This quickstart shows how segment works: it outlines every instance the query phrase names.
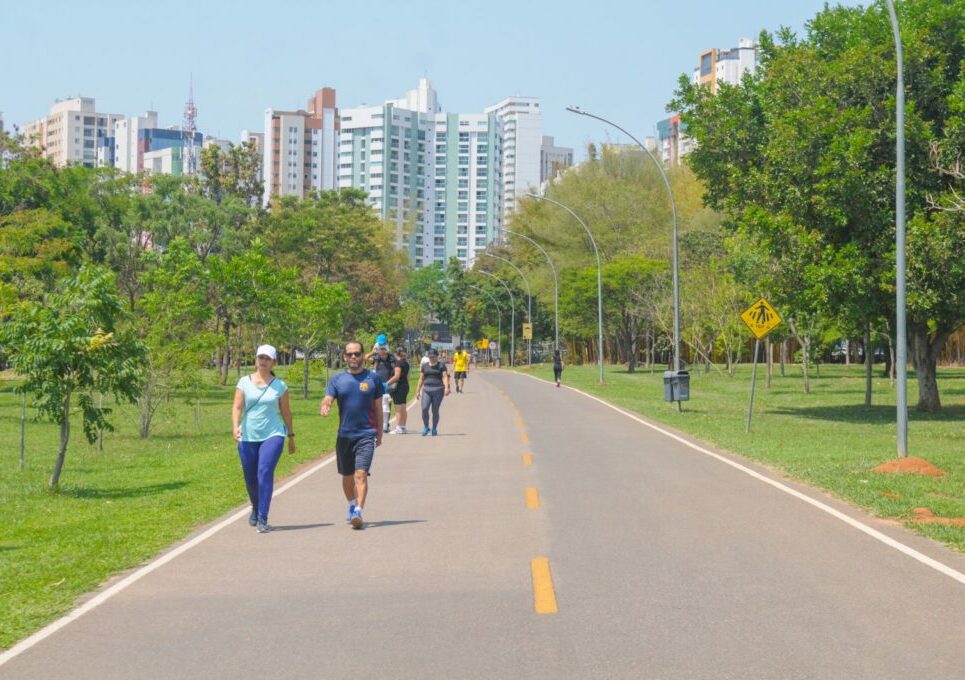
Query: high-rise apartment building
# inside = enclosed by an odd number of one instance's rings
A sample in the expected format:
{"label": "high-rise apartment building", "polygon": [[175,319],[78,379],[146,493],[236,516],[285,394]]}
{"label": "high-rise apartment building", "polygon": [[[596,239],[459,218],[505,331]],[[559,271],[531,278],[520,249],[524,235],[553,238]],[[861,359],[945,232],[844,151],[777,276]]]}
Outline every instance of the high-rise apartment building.
{"label": "high-rise apartment building", "polygon": [[85,97],[76,97],[55,102],[46,117],[25,124],[22,128],[22,134],[27,143],[40,148],[44,156],[50,159],[59,166],[75,163],[91,167],[96,166],[98,155],[98,142],[101,138],[113,136],[114,124],[124,117],[119,114],[96,112],[95,98]]}
{"label": "high-rise apartment building", "polygon": [[502,190],[502,212],[503,218],[515,210],[517,199],[528,191],[535,191],[541,185],[541,152],[543,140],[542,131],[542,117],[539,100],[533,97],[509,97],[485,109],[485,113],[493,113],[502,126],[503,140],[501,166],[503,175]]}
{"label": "high-rise apartment building", "polygon": [[693,149],[693,141],[686,133],[686,126],[681,120],[679,114],[675,114],[657,123],[657,146],[661,158],[665,165],[672,166],[680,165],[683,157]]}
{"label": "high-rise apartment building", "polygon": [[264,204],[268,205],[274,196],[296,196],[302,198],[314,191],[332,190],[336,187],[336,144],[339,122],[335,89],[326,87],[317,91],[308,102],[307,110],[283,111],[270,108],[266,110],[263,143]]}
{"label": "high-rise apartment building", "polygon": [[501,124],[495,113],[459,114],[442,112],[435,91],[427,79],[423,79],[401,99],[386,101],[382,106],[365,106],[343,110],[340,119],[338,170],[338,187],[364,188],[378,214],[395,225],[397,245],[407,251],[413,264],[421,266],[455,257],[467,265],[494,239],[501,225]]}
{"label": "high-rise apartment building", "polygon": [[553,136],[543,136],[540,152],[540,186],[556,178],[567,168],[572,167],[574,152],[572,148],[555,146]]}
{"label": "high-rise apartment building", "polygon": [[731,85],[739,84],[741,78],[745,72],[752,73],[756,72],[758,61],[756,42],[749,39],[739,39],[737,47],[726,50],[714,48],[703,52],[699,55],[698,64],[693,73],[693,82],[708,86],[714,94],[720,81]]}

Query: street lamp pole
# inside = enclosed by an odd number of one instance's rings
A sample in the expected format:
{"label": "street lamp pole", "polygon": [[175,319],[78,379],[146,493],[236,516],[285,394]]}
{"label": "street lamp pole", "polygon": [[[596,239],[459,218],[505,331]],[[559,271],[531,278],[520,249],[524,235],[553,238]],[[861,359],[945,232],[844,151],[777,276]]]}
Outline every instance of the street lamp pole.
{"label": "street lamp pole", "polygon": [[561,203],[553,199],[537,194],[528,191],[525,195],[535,199],[549,202],[565,210],[581,224],[588,236],[595,252],[597,261],[598,305],[598,350],[599,380],[600,384],[604,384],[604,378],[603,355],[604,350],[603,341],[603,324],[602,320],[603,316],[602,297],[602,271],[601,260],[599,250],[591,232],[585,222],[573,211],[568,207]]}
{"label": "street lamp pole", "polygon": [[510,359],[510,367],[514,366],[515,326],[515,304],[513,295],[509,286],[497,276],[483,270],[472,270],[478,273],[483,274],[492,278],[501,284],[506,290],[509,295],[511,304],[511,336]]}
{"label": "street lamp pole", "polygon": [[674,372],[680,372],[680,303],[679,280],[678,230],[674,195],[667,176],[661,164],[647,147],[625,129],[606,119],[592,113],[583,110],[576,106],[567,106],[567,111],[595,119],[605,123],[621,131],[629,137],[647,154],[657,167],[668,192],[672,214],[672,264],[674,317],[673,322],[674,348]]}
{"label": "street lamp pole", "polygon": [[897,414],[897,452],[900,459],[908,456],[907,364],[906,300],[905,199],[905,99],[903,69],[903,51],[899,25],[893,1],[886,0],[887,7],[893,31],[896,50],[897,76],[896,101],[896,262],[896,340]]}
{"label": "street lamp pole", "polygon": [[[521,270],[507,258],[499,256],[486,252],[480,252],[476,254],[486,256],[503,261],[513,268],[519,274],[526,286],[527,290],[528,303],[527,314],[528,322],[532,326],[532,318],[531,301],[532,303],[531,289],[527,279]],[[527,350],[528,356],[527,365],[531,366],[532,354],[531,347],[532,339],[527,339]]]}
{"label": "street lamp pole", "polygon": [[536,241],[532,238],[521,233],[515,232],[504,227],[502,231],[506,233],[521,237],[534,245],[546,258],[553,274],[554,280],[554,299],[555,321],[555,349],[559,350],[559,288],[557,271],[550,257],[545,249]]}
{"label": "street lamp pole", "polygon": [[[466,286],[486,295],[492,300],[497,310],[497,338],[499,347],[501,347],[501,309],[496,298],[491,293],[480,287],[467,283]],[[491,352],[490,354],[490,360],[491,358]]]}

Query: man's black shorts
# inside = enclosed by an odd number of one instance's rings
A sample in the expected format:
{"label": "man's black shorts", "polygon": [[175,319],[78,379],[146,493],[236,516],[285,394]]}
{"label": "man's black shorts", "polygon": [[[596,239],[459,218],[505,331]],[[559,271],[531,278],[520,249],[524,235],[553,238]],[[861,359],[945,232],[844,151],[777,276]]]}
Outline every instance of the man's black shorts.
{"label": "man's black shorts", "polygon": [[406,383],[398,383],[399,386],[391,393],[392,402],[397,405],[403,405],[407,403],[407,399],[409,392],[409,385]]}
{"label": "man's black shorts", "polygon": [[336,446],[337,468],[340,475],[347,476],[353,475],[357,469],[362,469],[369,473],[375,451],[375,434],[352,439],[337,437]]}
{"label": "man's black shorts", "polygon": [[467,371],[455,371],[454,374],[454,379],[458,380],[461,379],[466,379],[467,375]]}

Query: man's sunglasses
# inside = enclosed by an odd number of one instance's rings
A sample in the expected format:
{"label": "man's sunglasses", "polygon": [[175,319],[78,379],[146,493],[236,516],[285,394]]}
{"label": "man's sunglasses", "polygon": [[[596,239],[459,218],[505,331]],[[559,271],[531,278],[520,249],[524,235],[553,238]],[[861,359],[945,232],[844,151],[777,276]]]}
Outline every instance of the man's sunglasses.
{"label": "man's sunglasses", "polygon": [[358,357],[362,356],[362,352],[358,351],[352,352],[347,351],[343,354],[348,357]]}

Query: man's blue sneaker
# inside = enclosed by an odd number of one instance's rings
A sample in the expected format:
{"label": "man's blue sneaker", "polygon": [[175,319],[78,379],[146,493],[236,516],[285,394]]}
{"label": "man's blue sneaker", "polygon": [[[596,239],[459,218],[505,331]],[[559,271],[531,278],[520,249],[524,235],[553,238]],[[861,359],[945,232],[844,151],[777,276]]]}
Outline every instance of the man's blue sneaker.
{"label": "man's blue sneaker", "polygon": [[362,516],[362,509],[356,506],[353,510],[350,522],[351,526],[355,529],[361,529],[364,524]]}
{"label": "man's blue sneaker", "polygon": [[431,436],[437,436],[438,434],[438,433],[437,429],[432,429],[431,432]]}
{"label": "man's blue sneaker", "polygon": [[257,522],[256,527],[258,533],[267,533],[271,531],[272,527],[268,525],[267,520],[262,518],[258,518]]}
{"label": "man's blue sneaker", "polygon": [[430,428],[426,427],[427,428],[424,428],[422,432],[422,436],[427,436],[430,432]]}
{"label": "man's blue sneaker", "polygon": [[348,510],[345,522],[347,523],[351,522],[356,506],[354,503],[349,503]]}
{"label": "man's blue sneaker", "polygon": [[258,516],[257,515],[257,509],[253,508],[249,517],[248,522],[250,526],[255,527],[257,523]]}

